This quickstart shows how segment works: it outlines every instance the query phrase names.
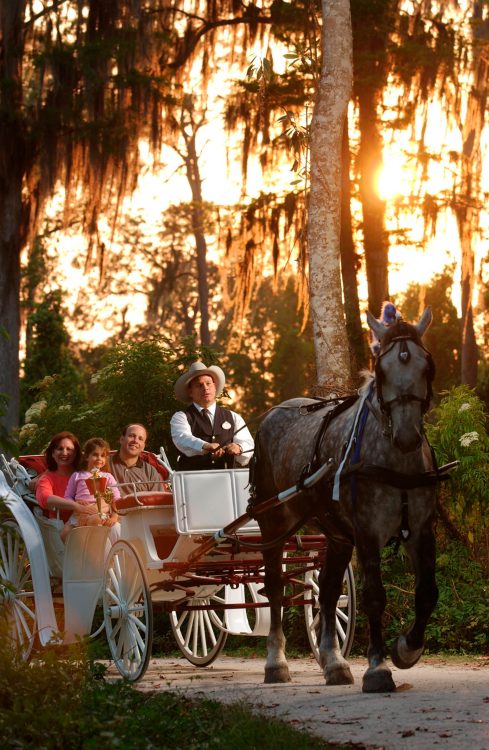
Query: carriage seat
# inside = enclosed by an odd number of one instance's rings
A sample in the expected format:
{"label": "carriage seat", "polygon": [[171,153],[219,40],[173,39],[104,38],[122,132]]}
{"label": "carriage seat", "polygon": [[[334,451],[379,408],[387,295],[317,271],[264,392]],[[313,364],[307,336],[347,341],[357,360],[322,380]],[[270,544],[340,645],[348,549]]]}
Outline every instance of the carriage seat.
{"label": "carriage seat", "polygon": [[117,500],[113,504],[115,509],[119,512],[123,513],[129,510],[143,508],[153,508],[173,505],[173,495],[168,486],[162,491],[151,492],[151,491],[138,492],[137,495],[132,494],[124,496]]}

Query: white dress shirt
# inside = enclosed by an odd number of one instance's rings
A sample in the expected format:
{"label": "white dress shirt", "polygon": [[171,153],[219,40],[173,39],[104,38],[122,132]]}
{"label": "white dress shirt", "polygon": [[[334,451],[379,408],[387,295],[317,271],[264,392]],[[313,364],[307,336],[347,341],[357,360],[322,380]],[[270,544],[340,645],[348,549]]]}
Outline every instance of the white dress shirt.
{"label": "white dress shirt", "polygon": [[[180,452],[190,457],[204,454],[203,447],[206,441],[193,435],[185,411],[178,411],[172,417],[170,422],[172,439],[175,445]],[[241,447],[242,454],[234,457],[237,464],[241,466],[246,466],[250,459],[254,448],[254,441],[243,419],[236,413],[231,411],[234,427],[235,434],[232,439],[233,442]],[[215,403],[206,408],[210,413],[212,422],[213,422],[217,405]],[[194,403],[194,407],[201,413],[204,407]]]}

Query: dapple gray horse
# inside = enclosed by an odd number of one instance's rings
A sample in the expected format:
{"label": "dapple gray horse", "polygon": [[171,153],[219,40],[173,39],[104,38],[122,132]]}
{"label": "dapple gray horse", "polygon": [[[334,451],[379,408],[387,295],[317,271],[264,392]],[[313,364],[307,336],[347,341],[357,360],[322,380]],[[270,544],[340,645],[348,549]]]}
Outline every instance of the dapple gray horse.
{"label": "dapple gray horse", "polygon": [[266,592],[271,606],[271,629],[268,637],[265,682],[284,682],[290,679],[285,653],[285,641],[281,622],[283,537],[296,531],[308,520],[315,519],[329,540],[325,560],[319,579],[321,616],[320,652],[326,683],[332,685],[353,683],[353,679],[348,663],[340,651],[335,628],[335,609],[341,592],[343,575],[355,547],[363,581],[362,605],[369,622],[368,668],[363,677],[363,692],[382,692],[396,690],[387,662],[381,622],[386,602],[380,567],[381,549],[393,538],[401,538],[411,560],[415,576],[415,620],[406,633],[399,636],[392,649],[391,658],[397,667],[408,668],[414,665],[422,654],[426,624],[436,604],[434,516],[437,469],[423,430],[423,418],[431,399],[434,367],[429,353],[422,344],[422,337],[432,320],[431,311],[427,308],[416,326],[400,321],[392,328],[384,328],[369,312],[366,319],[381,344],[374,373],[368,373],[357,399],[341,401],[337,407],[304,398],[290,400],[273,409],[262,422],[257,439],[253,477],[254,503],[264,501],[296,483],[298,479],[331,459],[335,476],[320,481],[294,498],[257,516],[263,539],[271,548],[264,550]]}

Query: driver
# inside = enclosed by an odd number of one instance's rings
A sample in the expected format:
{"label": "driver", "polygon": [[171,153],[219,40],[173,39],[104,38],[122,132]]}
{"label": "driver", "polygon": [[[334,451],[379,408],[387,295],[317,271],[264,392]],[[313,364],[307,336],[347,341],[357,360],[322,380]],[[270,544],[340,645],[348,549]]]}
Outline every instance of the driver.
{"label": "driver", "polygon": [[198,470],[232,468],[235,463],[241,467],[247,466],[254,447],[254,441],[243,419],[238,414],[216,404],[216,397],[221,396],[225,383],[225,374],[219,366],[206,367],[204,363],[198,361],[193,363],[188,370],[179,377],[174,386],[175,397],[188,405],[186,409],[175,413],[170,422],[172,439],[178,451],[178,470]]}

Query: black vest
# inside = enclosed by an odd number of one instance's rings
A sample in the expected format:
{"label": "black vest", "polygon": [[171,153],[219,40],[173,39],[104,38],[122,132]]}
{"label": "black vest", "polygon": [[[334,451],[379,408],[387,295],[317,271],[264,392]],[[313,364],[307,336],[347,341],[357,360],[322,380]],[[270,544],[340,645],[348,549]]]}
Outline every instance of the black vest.
{"label": "black vest", "polygon": [[[185,412],[192,434],[208,443],[218,443],[222,446],[230,444],[233,440],[233,436],[235,428],[233,418],[230,411],[219,406],[216,407],[213,427],[208,417],[202,413],[192,404]],[[215,458],[213,454],[207,454],[189,457],[180,452],[178,459],[178,470],[199,470],[232,468],[234,463],[234,457],[225,455],[220,458]],[[222,426],[227,422],[230,426],[226,428]]]}

